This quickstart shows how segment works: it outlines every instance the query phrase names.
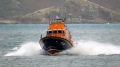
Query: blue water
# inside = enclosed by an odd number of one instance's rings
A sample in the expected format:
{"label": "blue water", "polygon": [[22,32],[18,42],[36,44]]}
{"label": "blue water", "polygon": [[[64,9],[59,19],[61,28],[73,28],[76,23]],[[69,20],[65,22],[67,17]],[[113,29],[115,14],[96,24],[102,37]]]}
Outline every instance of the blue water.
{"label": "blue water", "polygon": [[31,25],[23,24],[11,24],[7,25],[1,24],[0,27],[0,67],[119,67],[120,65],[120,24],[67,24],[67,27],[71,33],[72,37],[73,42],[74,40],[75,47],[56,56],[50,56],[44,55],[44,51],[41,48],[39,44],[40,37],[41,33],[44,37],[45,35],[45,33],[49,25],[45,24],[29,24]]}

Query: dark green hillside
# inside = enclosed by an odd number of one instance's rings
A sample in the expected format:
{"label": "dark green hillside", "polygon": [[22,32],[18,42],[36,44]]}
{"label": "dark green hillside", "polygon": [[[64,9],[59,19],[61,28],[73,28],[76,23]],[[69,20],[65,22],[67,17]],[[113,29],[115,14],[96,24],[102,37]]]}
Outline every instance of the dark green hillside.
{"label": "dark green hillside", "polygon": [[0,3],[0,18],[6,18],[4,19],[9,18],[19,13],[19,8],[20,2],[19,2],[16,0],[1,0]]}
{"label": "dark green hillside", "polygon": [[[120,23],[120,0],[1,0],[0,3],[0,23],[4,23],[3,20],[10,20],[8,19],[15,21],[20,21],[19,23],[31,24],[38,23],[47,23],[48,21],[48,16],[50,16],[50,18],[55,18],[57,14],[61,14],[60,17],[64,17],[65,11],[65,6],[66,8],[66,14],[68,23],[91,23],[89,24],[94,23]],[[17,22],[13,22],[15,23]]]}
{"label": "dark green hillside", "polygon": [[57,7],[62,5],[63,2],[64,4],[64,0],[0,0],[0,19],[10,19],[18,17],[18,18],[24,15],[35,11],[38,10],[51,6],[56,6]]}
{"label": "dark green hillside", "polygon": [[118,12],[120,12],[120,0],[88,0],[95,3],[96,3],[109,9],[114,10]]}
{"label": "dark green hillside", "polygon": [[120,13],[114,11],[99,5],[89,1],[85,0],[67,0],[66,4],[62,6],[58,7],[60,8],[52,7],[51,7],[40,10],[34,12],[26,15],[21,18],[21,22],[26,23],[33,23],[31,22],[38,23],[44,23],[49,22],[46,20],[48,20],[47,16],[49,16],[53,18],[54,17],[55,19],[55,16],[52,16],[56,14],[56,15],[60,13],[60,14],[64,14],[65,10],[64,12],[65,9],[62,9],[66,7],[66,11],[67,19],[68,23],[91,23],[89,24],[94,23],[114,23],[112,22],[119,23],[120,21]]}

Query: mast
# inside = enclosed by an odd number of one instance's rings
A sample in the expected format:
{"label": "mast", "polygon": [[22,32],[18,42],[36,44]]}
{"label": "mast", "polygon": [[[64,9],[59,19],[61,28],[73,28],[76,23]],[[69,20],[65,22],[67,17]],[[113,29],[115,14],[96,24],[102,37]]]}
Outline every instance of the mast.
{"label": "mast", "polygon": [[66,0],[65,1],[65,14],[64,21],[66,21]]}

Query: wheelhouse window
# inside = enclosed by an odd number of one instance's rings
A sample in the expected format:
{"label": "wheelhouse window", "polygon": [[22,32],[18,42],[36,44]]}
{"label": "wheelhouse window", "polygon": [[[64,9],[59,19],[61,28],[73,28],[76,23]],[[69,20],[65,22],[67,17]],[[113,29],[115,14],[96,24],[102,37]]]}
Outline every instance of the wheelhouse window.
{"label": "wheelhouse window", "polygon": [[47,31],[47,34],[53,34],[51,33],[55,34],[57,33],[61,34],[66,33],[62,30],[56,30],[52,31]]}
{"label": "wheelhouse window", "polygon": [[58,30],[58,33],[62,33],[62,31],[60,30]]}
{"label": "wheelhouse window", "polygon": [[58,33],[64,33],[64,31],[60,30],[58,30]]}
{"label": "wheelhouse window", "polygon": [[53,31],[54,34],[58,33],[57,32],[57,30]]}
{"label": "wheelhouse window", "polygon": [[52,34],[52,31],[49,31],[46,33],[51,34]]}

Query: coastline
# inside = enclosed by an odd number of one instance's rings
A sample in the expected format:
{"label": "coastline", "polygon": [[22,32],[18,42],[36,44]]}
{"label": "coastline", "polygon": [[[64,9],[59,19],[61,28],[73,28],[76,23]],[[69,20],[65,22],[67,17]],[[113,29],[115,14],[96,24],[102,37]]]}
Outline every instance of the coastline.
{"label": "coastline", "polygon": [[[66,24],[120,24],[119,22],[111,22],[105,21],[107,22],[103,21],[88,21],[90,20],[84,21],[68,21],[70,20],[66,21]],[[48,24],[50,22],[46,22],[36,21],[38,22],[34,21],[22,22],[14,20],[0,20],[0,24]]]}

